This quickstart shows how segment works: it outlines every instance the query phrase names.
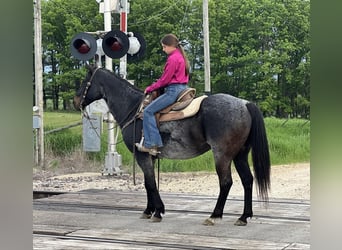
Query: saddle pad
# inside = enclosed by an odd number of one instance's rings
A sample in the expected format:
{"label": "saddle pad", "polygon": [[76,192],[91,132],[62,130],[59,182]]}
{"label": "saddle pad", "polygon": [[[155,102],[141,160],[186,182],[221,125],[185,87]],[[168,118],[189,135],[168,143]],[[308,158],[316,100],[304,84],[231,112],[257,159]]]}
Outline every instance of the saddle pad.
{"label": "saddle pad", "polygon": [[160,119],[159,117],[159,122],[163,122],[177,120],[183,119],[195,115],[199,110],[201,102],[207,97],[207,95],[203,95],[194,99],[193,100],[186,108],[180,111],[170,111],[170,112],[165,114],[161,114]]}

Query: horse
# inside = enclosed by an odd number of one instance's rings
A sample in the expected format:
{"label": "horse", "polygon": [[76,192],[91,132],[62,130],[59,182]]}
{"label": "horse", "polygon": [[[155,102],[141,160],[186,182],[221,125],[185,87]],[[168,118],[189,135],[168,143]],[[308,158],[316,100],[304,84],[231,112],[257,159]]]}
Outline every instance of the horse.
{"label": "horse", "polygon": [[145,96],[144,92],[124,79],[117,76],[109,70],[92,65],[87,65],[88,71],[73,99],[75,108],[81,111],[92,102],[103,98],[107,103],[109,110],[120,127],[123,141],[129,150],[133,153],[136,160],[144,175],[144,184],[147,196],[147,205],[141,216],[142,219],[149,219],[154,222],[160,222],[166,211],[157,186],[154,169],[156,158],[181,159],[187,159],[196,157],[212,149],[219,185],[219,193],[215,207],[209,218],[204,221],[203,225],[214,225],[216,221],[222,219],[224,207],[232,184],[231,166],[232,161],[243,184],[244,194],[244,204],[243,213],[234,224],[240,226],[247,226],[247,219],[253,217],[252,202],[252,195],[254,178],[249,165],[248,156],[251,150],[254,175],[256,180],[258,197],[267,205],[269,200],[268,195],[270,188],[270,159],[268,143],[263,115],[257,105],[252,102],[226,94],[220,93],[209,95],[202,102],[198,112],[194,116],[179,120],[160,122],[160,132],[164,146],[160,149],[160,154],[153,156],[148,153],[140,152],[134,148],[136,143],[140,141],[142,134],[142,120],[137,117],[137,112]]}

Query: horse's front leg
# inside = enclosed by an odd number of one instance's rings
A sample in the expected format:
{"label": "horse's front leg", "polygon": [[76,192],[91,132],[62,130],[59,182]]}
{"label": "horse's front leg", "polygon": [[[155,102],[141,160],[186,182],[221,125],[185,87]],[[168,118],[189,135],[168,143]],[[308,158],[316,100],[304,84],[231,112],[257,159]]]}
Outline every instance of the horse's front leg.
{"label": "horse's front leg", "polygon": [[137,159],[140,166],[143,171],[144,175],[144,181],[145,187],[147,194],[147,207],[144,211],[141,217],[141,218],[146,219],[147,219],[151,218],[153,222],[159,222],[163,219],[162,218],[161,214],[165,214],[165,208],[160,196],[157,186],[155,178],[154,166],[154,162],[148,154],[144,153],[143,153],[145,157],[144,158],[144,159],[139,161],[137,157]]}
{"label": "horse's front leg", "polygon": [[152,202],[152,198],[149,196],[151,196],[147,190],[146,189],[147,195],[147,206],[140,218],[143,219],[150,219],[152,216],[155,210],[155,208]]}
{"label": "horse's front leg", "polygon": [[159,192],[156,187],[155,179],[151,180],[150,178],[145,176],[145,187],[146,189],[148,202],[147,203],[147,207],[144,212],[142,217],[147,214],[147,218],[151,218],[153,222],[159,222],[163,219],[162,218],[161,214],[165,214],[165,208],[160,196]]}

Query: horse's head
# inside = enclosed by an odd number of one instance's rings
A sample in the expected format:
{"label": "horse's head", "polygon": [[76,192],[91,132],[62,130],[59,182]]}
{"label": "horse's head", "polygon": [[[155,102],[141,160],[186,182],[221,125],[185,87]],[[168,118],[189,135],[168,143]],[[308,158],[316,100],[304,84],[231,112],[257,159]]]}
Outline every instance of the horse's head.
{"label": "horse's head", "polygon": [[103,94],[99,85],[99,84],[96,83],[95,78],[97,72],[100,68],[96,65],[92,66],[87,65],[88,72],[85,78],[82,82],[80,87],[76,93],[73,100],[74,106],[77,110],[83,109],[88,105],[94,101],[102,98]]}

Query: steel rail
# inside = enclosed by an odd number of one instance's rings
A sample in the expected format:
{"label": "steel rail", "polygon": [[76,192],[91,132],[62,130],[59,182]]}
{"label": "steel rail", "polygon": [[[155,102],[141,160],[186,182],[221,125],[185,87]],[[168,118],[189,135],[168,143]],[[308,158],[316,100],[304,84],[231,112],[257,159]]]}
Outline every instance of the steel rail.
{"label": "steel rail", "polygon": [[[139,207],[135,207],[111,205],[92,204],[71,202],[50,201],[46,202],[35,200],[33,203],[34,208],[38,210],[52,210],[56,211],[58,208],[58,211],[73,211],[77,209],[78,212],[82,212],[86,213],[90,210],[114,211],[120,211],[135,212],[140,213],[144,210],[143,206]],[[266,215],[254,214],[253,217],[256,218],[260,218],[276,220],[285,220],[292,221],[309,222],[311,217],[301,217],[303,218],[284,216],[270,216]],[[190,214],[207,215],[211,213],[208,211],[192,210],[180,209],[168,209],[167,212],[172,213]],[[230,213],[224,212],[222,216],[240,216],[240,213]]]}
{"label": "steel rail", "polygon": [[40,233],[33,233],[34,236],[43,237],[47,237],[65,240],[74,240],[85,241],[96,242],[116,244],[120,244],[140,246],[158,247],[162,247],[166,249],[181,249],[204,250],[217,250],[221,249],[232,250],[232,248],[225,248],[219,247],[221,248],[213,247],[208,247],[196,245],[187,245],[175,243],[170,243],[156,242],[136,240],[131,240],[115,239],[98,237],[84,236],[59,235],[55,235],[50,232],[46,234]]}

